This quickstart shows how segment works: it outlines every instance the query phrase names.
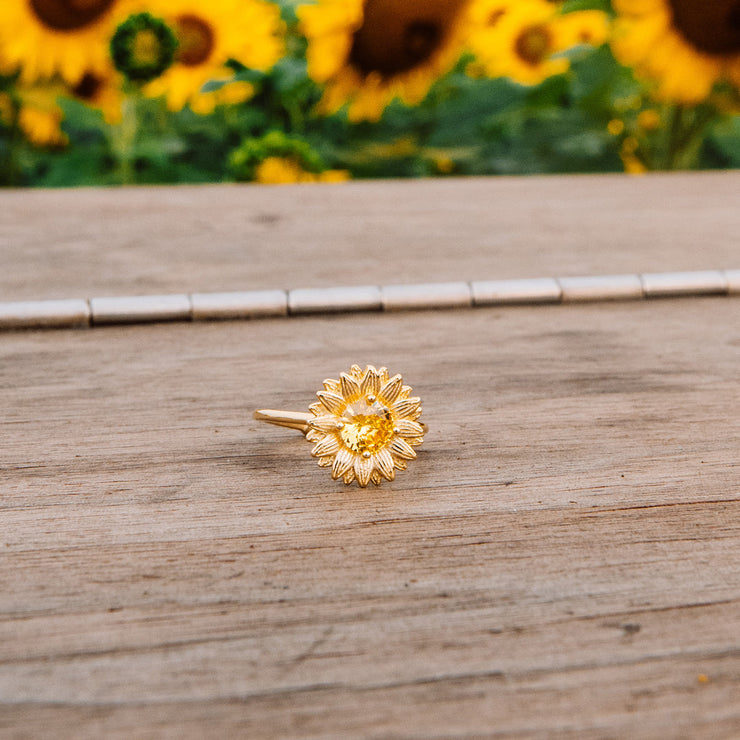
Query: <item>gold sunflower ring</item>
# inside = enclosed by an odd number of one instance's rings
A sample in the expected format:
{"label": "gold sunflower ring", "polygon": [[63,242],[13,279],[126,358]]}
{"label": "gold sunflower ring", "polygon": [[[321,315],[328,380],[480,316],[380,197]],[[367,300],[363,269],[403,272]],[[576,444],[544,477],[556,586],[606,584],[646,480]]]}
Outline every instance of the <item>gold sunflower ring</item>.
{"label": "gold sunflower ring", "polygon": [[301,431],[314,446],[310,454],[318,459],[319,467],[330,467],[332,480],[342,479],[348,485],[355,481],[364,489],[370,481],[379,486],[383,479],[394,480],[396,470],[406,470],[408,461],[417,458],[414,448],[422,444],[427,427],[418,421],[422,411],[419,398],[411,396],[412,388],[404,384],[401,374],[390,376],[385,366],[378,369],[369,364],[364,370],[358,365],[353,365],[347,373],[341,373],[339,380],[327,379],[323,381],[323,389],[316,393],[320,401],[309,406],[310,413],[263,409],[254,412],[254,419]]}

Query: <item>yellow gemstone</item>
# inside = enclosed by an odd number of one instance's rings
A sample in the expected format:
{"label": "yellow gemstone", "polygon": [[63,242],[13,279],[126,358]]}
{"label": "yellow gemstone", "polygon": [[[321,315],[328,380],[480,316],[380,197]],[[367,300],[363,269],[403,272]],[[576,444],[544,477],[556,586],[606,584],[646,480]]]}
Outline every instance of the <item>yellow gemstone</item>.
{"label": "yellow gemstone", "polygon": [[390,411],[379,403],[369,403],[365,398],[347,406],[342,416],[343,427],[339,431],[340,436],[346,447],[353,452],[360,454],[366,452],[375,454],[389,444],[394,434],[394,425]]}

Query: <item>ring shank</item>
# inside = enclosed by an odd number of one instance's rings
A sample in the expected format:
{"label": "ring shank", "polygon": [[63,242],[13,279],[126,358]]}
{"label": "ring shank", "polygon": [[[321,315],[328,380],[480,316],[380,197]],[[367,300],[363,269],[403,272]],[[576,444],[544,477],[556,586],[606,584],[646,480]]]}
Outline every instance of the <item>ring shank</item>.
{"label": "ring shank", "polygon": [[[310,429],[309,421],[315,417],[311,413],[269,409],[255,410],[253,415],[255,419],[279,426],[294,429],[301,432],[305,435]],[[428,430],[427,424],[421,423],[425,435]]]}
{"label": "ring shank", "polygon": [[283,427],[294,429],[301,432],[305,435],[310,429],[308,422],[314,416],[306,412],[298,412],[268,409],[262,409],[254,412],[254,419]]}

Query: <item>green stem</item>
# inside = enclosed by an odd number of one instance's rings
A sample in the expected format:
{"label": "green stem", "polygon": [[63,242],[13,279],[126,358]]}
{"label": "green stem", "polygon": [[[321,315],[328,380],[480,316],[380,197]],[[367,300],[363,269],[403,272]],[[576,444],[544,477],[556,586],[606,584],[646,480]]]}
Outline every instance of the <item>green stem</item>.
{"label": "green stem", "polygon": [[697,168],[701,149],[708,126],[716,116],[715,108],[707,105],[696,109],[690,109],[674,106],[661,168],[668,170],[684,170]]}
{"label": "green stem", "polygon": [[111,149],[117,164],[118,182],[124,185],[136,183],[135,160],[135,147],[138,131],[138,90],[134,89],[125,92],[122,108],[122,118],[120,123],[112,128],[111,143]]}
{"label": "green stem", "polygon": [[653,158],[653,168],[659,170],[671,170],[674,155],[675,141],[680,127],[681,109],[675,105],[668,105],[666,108],[665,121],[666,119],[665,133],[660,144],[659,149]]}
{"label": "green stem", "polygon": [[672,169],[697,169],[702,145],[709,125],[717,115],[713,108],[707,107],[700,109],[694,110],[690,119],[683,128],[681,135],[675,143],[672,164]]}

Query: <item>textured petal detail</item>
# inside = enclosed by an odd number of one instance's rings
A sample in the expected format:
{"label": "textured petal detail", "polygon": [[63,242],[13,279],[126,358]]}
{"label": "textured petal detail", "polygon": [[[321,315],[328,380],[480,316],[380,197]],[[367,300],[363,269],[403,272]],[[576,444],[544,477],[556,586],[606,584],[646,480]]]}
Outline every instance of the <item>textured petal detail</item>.
{"label": "textured petal detail", "polygon": [[331,392],[336,393],[340,393],[340,381],[333,379],[325,379],[323,382],[324,389]]}
{"label": "textured petal detail", "polygon": [[325,415],[326,411],[325,407],[320,402],[316,402],[309,405],[309,409],[316,417],[320,416]]}
{"label": "textured petal detail", "polygon": [[373,470],[371,477],[372,482],[377,486],[381,485],[382,477],[378,470]]}
{"label": "textured petal detail", "polygon": [[406,419],[399,419],[394,425],[397,430],[399,435],[405,438],[414,437],[422,437],[424,434],[424,429],[420,423]]}
{"label": "textured petal detail", "polygon": [[333,455],[339,450],[340,444],[336,436],[332,435],[326,435],[311,451],[311,455],[314,457],[323,457],[327,455]]}
{"label": "textured petal detail", "polygon": [[321,440],[325,435],[324,433],[316,430],[309,430],[306,434],[306,440],[310,442],[317,442]]}
{"label": "textured petal detail", "polygon": [[372,365],[368,365],[365,372],[365,375],[362,381],[361,388],[363,395],[373,395],[377,396],[380,390],[380,376],[376,368]]}
{"label": "textured petal detail", "polygon": [[402,377],[400,374],[396,374],[382,386],[379,392],[379,396],[389,405],[394,403],[397,399],[402,387]]}
{"label": "textured petal detail", "polygon": [[354,467],[355,475],[356,475],[359,486],[365,488],[370,481],[370,479],[374,466],[373,456],[366,458],[361,455],[355,456]]}
{"label": "textured petal detail", "polygon": [[326,456],[328,457],[323,457],[318,460],[318,466],[323,468],[324,467],[328,467],[332,465],[335,456]]}
{"label": "textured petal detail", "polygon": [[352,468],[354,460],[354,456],[350,451],[345,448],[340,448],[335,457],[332,466],[332,478],[336,480]]}
{"label": "textured petal detail", "polygon": [[355,478],[355,474],[354,469],[351,469],[345,473],[342,477],[344,483],[348,485],[352,483],[352,482]]}
{"label": "textured petal detail", "polygon": [[410,460],[416,458],[416,453],[412,447],[403,439],[399,437],[395,437],[391,444],[392,451],[401,458]]}
{"label": "textured petal detail", "polygon": [[423,444],[423,437],[408,437],[404,438],[407,443],[413,447],[419,446]]}
{"label": "textured petal detail", "polygon": [[336,431],[338,422],[336,416],[330,415],[322,415],[312,419],[308,422],[311,429],[314,429],[324,433],[331,433]]}
{"label": "textured petal detail", "polygon": [[405,460],[397,459],[395,461],[394,459],[394,464],[395,468],[399,470],[404,471],[407,469],[407,463]]}
{"label": "textured petal detail", "polygon": [[363,371],[361,367],[357,364],[353,364],[350,369],[350,373],[353,377],[359,381],[363,375]]}
{"label": "textured petal detail", "polygon": [[404,399],[409,397],[412,391],[413,390],[411,386],[403,385],[399,394],[399,398],[403,398]]}
{"label": "textured petal detail", "polygon": [[384,448],[375,454],[375,466],[382,476],[389,480],[393,480],[395,476],[393,456],[388,448]]}
{"label": "textured petal detail", "polygon": [[360,384],[356,379],[345,373],[341,373],[341,385],[340,392],[346,401],[350,402],[356,400],[360,393]]}
{"label": "textured petal detail", "polygon": [[420,400],[417,396],[401,400],[393,404],[392,411],[397,419],[406,419],[415,420],[421,415],[422,411],[420,404]]}
{"label": "textured petal detail", "polygon": [[381,385],[386,384],[389,378],[389,374],[386,367],[382,367],[378,369],[378,374],[380,379]]}
{"label": "textured petal detail", "polygon": [[346,402],[340,395],[327,391],[320,391],[316,394],[320,399],[324,407],[332,414],[341,415],[346,406]]}

